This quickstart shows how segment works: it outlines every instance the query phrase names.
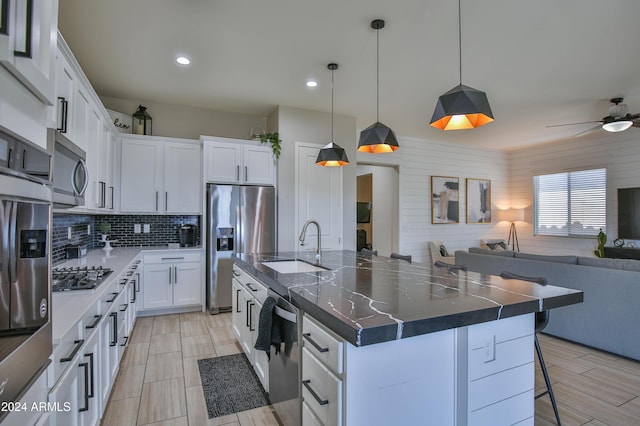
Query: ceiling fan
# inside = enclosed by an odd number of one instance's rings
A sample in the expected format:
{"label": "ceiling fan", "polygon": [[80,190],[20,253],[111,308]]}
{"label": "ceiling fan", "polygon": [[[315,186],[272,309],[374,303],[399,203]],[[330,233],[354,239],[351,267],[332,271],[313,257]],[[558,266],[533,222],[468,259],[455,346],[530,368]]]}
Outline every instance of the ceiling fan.
{"label": "ceiling fan", "polygon": [[584,122],[564,124],[545,126],[548,128],[574,125],[594,123],[601,123],[596,126],[579,133],[573,137],[578,137],[590,133],[601,128],[608,132],[620,132],[626,130],[630,127],[640,127],[640,113],[636,114],[629,114],[628,111],[627,105],[623,103],[623,97],[611,98],[611,105],[609,108],[609,115],[600,120]]}

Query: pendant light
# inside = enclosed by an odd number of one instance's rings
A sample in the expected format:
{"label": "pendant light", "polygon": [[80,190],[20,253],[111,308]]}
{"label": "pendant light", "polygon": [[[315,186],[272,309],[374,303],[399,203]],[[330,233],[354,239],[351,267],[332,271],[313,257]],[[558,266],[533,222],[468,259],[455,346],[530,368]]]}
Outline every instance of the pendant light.
{"label": "pendant light", "polygon": [[385,21],[381,19],[376,19],[371,22],[371,28],[376,30],[377,45],[376,74],[377,81],[376,85],[377,95],[376,102],[377,106],[376,117],[376,122],[362,131],[360,135],[358,146],[358,151],[363,152],[376,154],[383,153],[388,153],[396,151],[399,147],[394,131],[390,128],[379,121],[379,30],[385,27]]}
{"label": "pendant light", "polygon": [[323,147],[320,151],[316,160],[316,164],[323,166],[343,166],[349,164],[347,156],[344,149],[333,141],[334,139],[334,71],[339,68],[337,63],[331,63],[327,66],[331,73],[331,142]]}
{"label": "pendant light", "polygon": [[439,97],[437,104],[430,123],[432,126],[442,130],[452,130],[467,129],[479,127],[493,121],[493,115],[485,92],[477,90],[462,84],[462,55],[461,51],[462,47],[461,36],[461,11],[460,0],[458,0],[459,50],[459,66],[460,84]]}

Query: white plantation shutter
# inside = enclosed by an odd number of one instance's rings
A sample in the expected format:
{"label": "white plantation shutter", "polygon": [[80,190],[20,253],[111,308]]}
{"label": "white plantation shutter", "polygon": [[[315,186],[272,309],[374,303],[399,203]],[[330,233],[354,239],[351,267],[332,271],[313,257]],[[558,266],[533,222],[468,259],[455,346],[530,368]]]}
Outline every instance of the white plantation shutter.
{"label": "white plantation shutter", "polygon": [[569,236],[596,236],[601,229],[606,233],[606,169],[595,169],[534,176],[534,235]]}

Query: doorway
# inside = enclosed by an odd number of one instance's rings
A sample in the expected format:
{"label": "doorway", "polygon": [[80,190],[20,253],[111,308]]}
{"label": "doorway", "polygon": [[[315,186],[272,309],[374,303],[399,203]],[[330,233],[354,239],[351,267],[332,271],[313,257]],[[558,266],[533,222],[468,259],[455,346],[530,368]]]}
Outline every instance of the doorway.
{"label": "doorway", "polygon": [[[357,167],[357,211],[358,215],[357,222],[357,246],[358,252],[363,246],[378,252],[379,256],[388,256],[393,252],[398,251],[399,243],[399,171],[397,166],[363,164],[359,163]],[[370,213],[367,218],[367,209]]]}

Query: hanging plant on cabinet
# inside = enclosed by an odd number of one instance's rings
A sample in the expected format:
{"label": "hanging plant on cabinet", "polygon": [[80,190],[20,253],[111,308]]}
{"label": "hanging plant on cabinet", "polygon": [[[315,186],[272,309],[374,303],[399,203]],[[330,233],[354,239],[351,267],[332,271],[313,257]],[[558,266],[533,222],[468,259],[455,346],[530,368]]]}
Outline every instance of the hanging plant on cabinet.
{"label": "hanging plant on cabinet", "polygon": [[264,144],[267,143],[270,143],[273,155],[277,158],[279,158],[281,151],[281,144],[282,140],[279,137],[279,132],[273,133],[265,133],[260,135],[260,142]]}

